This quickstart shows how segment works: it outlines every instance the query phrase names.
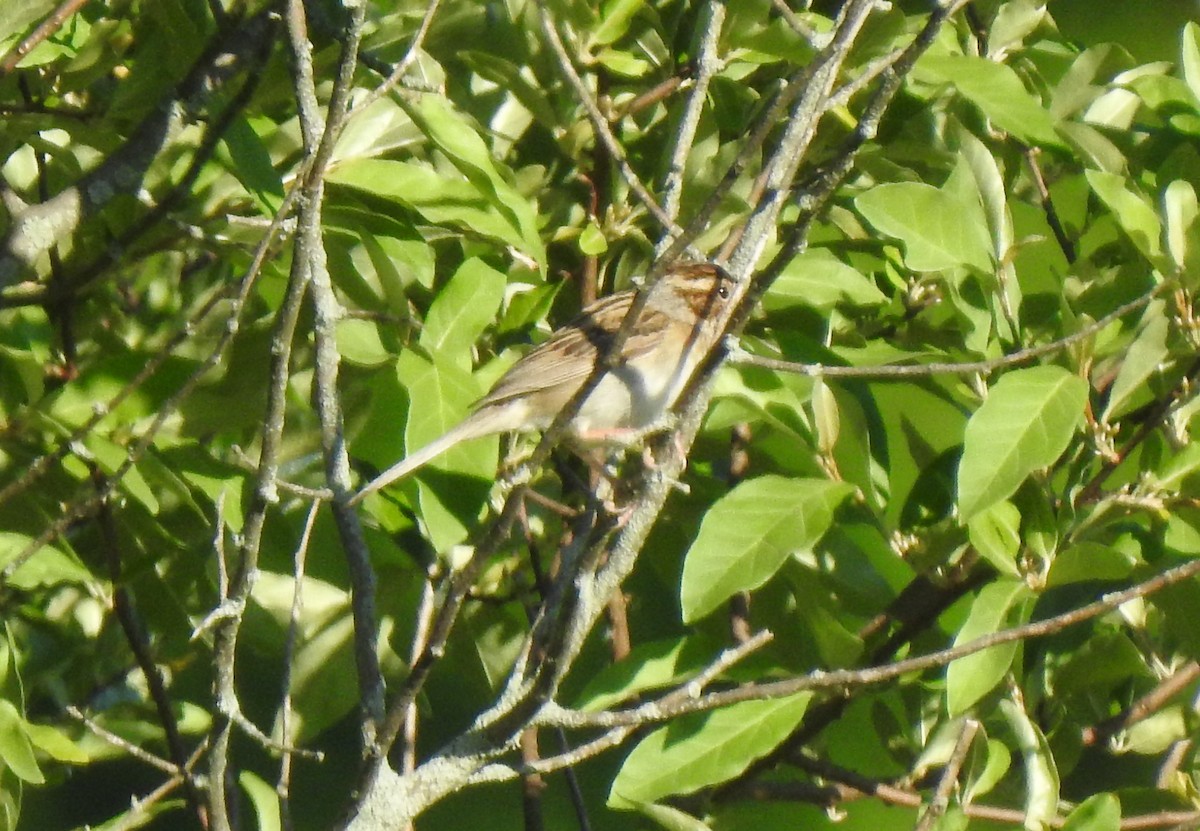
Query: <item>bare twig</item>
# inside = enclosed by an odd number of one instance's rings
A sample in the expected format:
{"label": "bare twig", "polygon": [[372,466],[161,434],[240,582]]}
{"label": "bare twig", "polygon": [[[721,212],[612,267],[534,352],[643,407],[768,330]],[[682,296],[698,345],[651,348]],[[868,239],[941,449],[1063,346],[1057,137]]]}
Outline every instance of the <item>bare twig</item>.
{"label": "bare twig", "polygon": [[994,359],[964,362],[938,362],[923,364],[884,366],[834,366],[794,362],[750,354],[738,348],[730,353],[729,362],[738,365],[755,366],[771,370],[815,377],[873,379],[885,380],[942,375],[989,375],[998,371],[1031,362],[1041,357],[1062,351],[1097,334],[1119,319],[1145,305],[1173,285],[1173,281],[1162,281],[1138,297],[1118,307],[1108,314],[1075,332],[1049,343],[1020,350]]}
{"label": "bare twig", "polygon": [[815,41],[817,37],[816,32],[794,11],[788,6],[786,0],[772,0],[772,5],[780,14],[792,29],[802,36],[805,40],[811,43]]}
{"label": "bare twig", "polygon": [[[103,727],[74,706],[68,706],[65,711],[71,717],[82,723],[93,733],[100,738],[131,756],[169,775],[175,776],[181,773],[180,766],[145,750],[137,745]],[[178,780],[182,783],[182,777]]]}
{"label": "bare twig", "polygon": [[630,164],[623,148],[613,134],[606,118],[575,68],[559,35],[557,25],[543,3],[539,2],[538,7],[542,30],[556,58],[561,70],[586,112],[596,137],[605,147],[631,191],[642,205],[672,237],[681,238],[684,232],[675,223],[672,217],[659,206],[658,202],[646,187]]}
{"label": "bare twig", "polygon": [[1114,610],[1128,601],[1153,594],[1167,587],[1200,575],[1200,561],[1189,561],[1124,590],[1106,595],[1102,599],[1062,614],[1036,622],[996,632],[957,646],[867,669],[818,672],[791,680],[747,684],[732,690],[715,692],[697,699],[666,705],[657,700],[628,710],[591,713],[557,710],[553,719],[547,722],[571,728],[632,726],[656,722],[692,712],[704,711],[742,701],[782,697],[806,690],[826,689],[841,690],[881,683],[904,675],[947,665],[953,661],[994,646],[1051,635]]}
{"label": "bare twig", "polygon": [[353,107],[349,113],[351,117],[362,111],[384,95],[391,91],[401,80],[417,56],[428,33],[442,0],[429,0],[424,14],[411,43],[403,58],[392,70],[386,79],[366,96],[363,100]]}
{"label": "bare twig", "polygon": [[[733,666],[771,642],[773,634],[765,630],[757,633],[748,640],[720,653],[710,665],[663,698],[666,703],[692,699],[700,695],[704,688]],[[530,770],[545,773],[574,766],[622,743],[638,725],[628,725],[611,730],[607,733],[572,750],[539,760],[530,766]],[[546,725],[558,725],[558,714],[566,712],[552,704],[547,706],[537,718],[536,723]]]}
{"label": "bare twig", "polygon": [[[333,494],[331,507],[350,574],[355,653],[362,709],[360,727],[365,750],[373,754],[385,710],[384,683],[377,653],[378,629],[375,608],[375,576],[359,520],[349,504],[352,488],[338,383],[340,359],[334,331],[343,311],[333,290],[322,233],[324,172],[332,158],[334,147],[348,119],[350,94],[367,7],[361,2],[351,7],[338,69],[319,140],[312,129],[305,128],[306,153],[312,162],[304,180],[305,202],[300,213],[294,256],[302,275],[312,283],[315,353],[314,400],[320,423],[326,480]],[[310,47],[303,26],[303,8],[299,0],[292,0],[289,29],[298,66],[296,85],[302,112],[310,110],[302,119],[316,124],[318,116],[310,66],[306,66]]]}
{"label": "bare twig", "polygon": [[34,48],[61,28],[68,18],[86,4],[89,0],[63,0],[45,20],[30,34],[12,47],[0,60],[0,79],[12,72],[24,57],[30,53]]}
{"label": "bare twig", "polygon": [[[435,605],[434,574],[427,571],[423,584],[421,597],[416,614],[416,623],[410,647],[409,664],[414,666],[426,650],[433,620]],[[412,699],[403,714],[402,744],[400,750],[403,771],[410,774],[416,767],[416,747],[419,712],[416,701]]]}
{"label": "bare twig", "polygon": [[[677,220],[686,161],[692,150],[701,115],[707,100],[711,79],[719,68],[717,46],[725,15],[725,6],[723,2],[709,1],[701,7],[695,81],[688,93],[686,106],[679,120],[671,146],[671,154],[663,184],[661,202],[665,214],[673,220]],[[657,252],[661,253],[669,246],[672,235],[664,235],[656,247]]]}
{"label": "bare twig", "polygon": [[278,795],[283,826],[288,831],[294,828],[290,796],[293,753],[290,748],[294,744],[292,734],[292,677],[303,606],[303,592],[306,558],[312,532],[321,503],[315,499],[310,506],[294,557],[293,579],[294,583],[293,596],[283,654],[281,685],[281,701],[279,711],[279,734],[284,747],[276,789]]}
{"label": "bare twig", "polygon": [[[163,675],[151,652],[149,638],[138,616],[131,591],[124,582],[120,545],[115,522],[109,502],[105,497],[99,507],[98,518],[110,580],[112,584],[114,610],[126,640],[144,678],[159,721],[163,729],[169,754],[177,772],[186,772],[187,754]],[[189,774],[184,776],[184,786],[188,804],[203,828],[207,826],[207,816],[198,786]],[[97,472],[95,479],[97,488],[102,490],[103,480]]]}
{"label": "bare twig", "polygon": [[1057,211],[1043,175],[1036,148],[1026,148],[1023,154],[1039,196],[1046,220],[1061,250],[1069,265],[1076,261],[1076,252],[1074,243],[1066,232]]}
{"label": "bare twig", "polygon": [[[805,783],[760,783],[750,788],[746,794],[752,798],[768,800],[793,800],[831,806],[873,796],[884,803],[918,809],[922,803],[921,795],[915,791],[877,780],[809,755],[793,760],[798,767],[832,784],[816,786]],[[1140,829],[1166,829],[1175,827],[1190,828],[1200,819],[1200,811],[1163,811],[1157,813],[1126,817],[1121,820],[1119,828],[1125,831]],[[1026,818],[1025,810],[976,804],[968,804],[961,807],[964,815],[974,819],[1022,826]],[[1067,817],[1057,816],[1047,819],[1048,827],[1061,828],[1066,824]]]}
{"label": "bare twig", "polygon": [[980,726],[979,722],[971,717],[964,721],[955,746],[943,770],[930,803],[915,827],[915,831],[929,831],[944,814],[949,804],[950,797],[958,781],[960,771]]}
{"label": "bare twig", "polygon": [[160,802],[181,785],[207,749],[207,743],[201,743],[189,758],[184,772],[176,774],[144,797],[134,799],[130,809],[121,821],[111,825],[105,825],[110,831],[130,831],[134,829],[144,827],[149,817],[145,815],[146,809]]}
{"label": "bare twig", "polygon": [[1086,727],[1082,732],[1082,741],[1084,745],[1094,745],[1102,742],[1142,720],[1162,708],[1173,698],[1185,690],[1200,677],[1200,662],[1192,660],[1120,713],[1093,726]]}

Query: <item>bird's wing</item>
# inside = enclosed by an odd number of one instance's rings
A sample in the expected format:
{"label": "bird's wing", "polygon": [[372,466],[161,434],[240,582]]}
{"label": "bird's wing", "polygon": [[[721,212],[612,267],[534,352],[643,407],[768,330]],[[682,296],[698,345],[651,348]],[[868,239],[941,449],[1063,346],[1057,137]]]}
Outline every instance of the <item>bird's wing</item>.
{"label": "bird's wing", "polygon": [[[633,292],[621,292],[602,299],[591,305],[578,317],[555,332],[551,338],[537,347],[506,372],[476,405],[480,408],[552,388],[569,389],[572,393],[592,372],[598,355],[608,348],[628,311],[633,298]],[[648,351],[652,344],[641,343],[646,339],[628,338],[623,346],[624,360],[635,358],[643,351]]]}

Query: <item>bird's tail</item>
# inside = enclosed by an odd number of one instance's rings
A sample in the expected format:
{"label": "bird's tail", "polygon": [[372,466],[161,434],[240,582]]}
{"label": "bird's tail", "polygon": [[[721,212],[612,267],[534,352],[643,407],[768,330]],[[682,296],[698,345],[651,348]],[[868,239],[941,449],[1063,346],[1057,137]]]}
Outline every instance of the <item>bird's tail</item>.
{"label": "bird's tail", "polygon": [[411,474],[460,442],[498,432],[506,428],[495,424],[490,412],[484,410],[476,412],[442,435],[399,461],[381,474],[352,496],[348,503],[351,507],[367,496]]}

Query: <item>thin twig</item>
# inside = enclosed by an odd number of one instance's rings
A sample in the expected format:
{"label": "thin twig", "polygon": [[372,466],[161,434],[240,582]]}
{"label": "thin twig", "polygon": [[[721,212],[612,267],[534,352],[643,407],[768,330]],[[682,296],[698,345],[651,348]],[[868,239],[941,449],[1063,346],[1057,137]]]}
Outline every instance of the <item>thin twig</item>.
{"label": "thin twig", "polygon": [[92,732],[100,738],[129,755],[169,775],[175,776],[180,774],[182,768],[174,763],[149,752],[103,727],[72,705],[65,708],[65,712],[71,717],[82,723]]}
{"label": "thin twig", "polygon": [[613,134],[606,118],[576,70],[559,35],[556,23],[543,3],[539,0],[537,7],[543,33],[556,58],[562,72],[588,116],[597,140],[603,144],[632,192],[643,206],[672,237],[681,238],[684,230],[678,227],[671,216],[659,206],[658,202],[646,187],[629,162],[623,148]]}
{"label": "thin twig", "polygon": [[1148,291],[1121,306],[1078,331],[1050,343],[1024,349],[994,359],[965,362],[941,362],[884,366],[835,366],[794,362],[751,354],[737,348],[730,353],[729,362],[736,365],[754,366],[771,370],[814,377],[892,380],[893,379],[942,375],[989,375],[1001,370],[1028,363],[1042,357],[1062,351],[1100,332],[1118,319],[1147,304],[1173,284],[1171,280],[1157,283]]}
{"label": "thin twig", "polygon": [[1093,726],[1086,727],[1082,732],[1082,743],[1087,746],[1098,744],[1139,722],[1163,707],[1173,698],[1182,692],[1200,677],[1200,662],[1192,660],[1120,713]]}
{"label": "thin twig", "polygon": [[[426,649],[432,626],[436,597],[434,587],[434,575],[428,570],[423,583],[421,596],[416,613],[416,623],[410,647],[409,664],[415,665]],[[406,773],[411,773],[416,767],[416,745],[418,730],[419,711],[415,699],[408,704],[403,714],[403,725],[401,755],[402,770]]]}
{"label": "thin twig", "polygon": [[114,824],[105,826],[108,831],[128,831],[146,826],[148,817],[143,815],[148,807],[152,806],[164,799],[173,791],[183,783],[184,779],[196,765],[208,747],[207,742],[202,742],[189,758],[184,772],[176,774],[142,798],[133,800],[130,810],[121,821]]}
{"label": "thin twig", "polygon": [[22,60],[26,56],[39,44],[55,33],[66,21],[71,16],[89,1],[87,0],[64,0],[32,33],[12,47],[0,60],[0,79],[12,72]]}
{"label": "thin twig", "polygon": [[[671,155],[663,182],[661,202],[665,214],[673,220],[678,219],[686,162],[692,150],[701,115],[706,104],[711,80],[719,68],[718,43],[725,16],[725,3],[711,0],[702,6],[695,81],[690,90],[671,145]],[[664,235],[656,247],[659,254],[670,245],[671,235]]]}
{"label": "thin twig", "polygon": [[967,718],[964,722],[954,748],[943,770],[933,796],[926,810],[919,819],[914,831],[929,831],[945,813],[949,803],[950,797],[957,784],[962,766],[973,742],[980,728],[980,722],[973,718]]}
{"label": "thin twig", "polygon": [[279,798],[281,821],[286,831],[294,829],[290,797],[293,754],[289,748],[294,744],[292,734],[292,679],[301,619],[303,610],[303,592],[306,558],[313,528],[322,502],[314,500],[310,506],[294,557],[293,579],[294,583],[293,595],[283,653],[281,685],[281,701],[279,711],[279,734],[285,749],[281,757],[280,771],[275,791]]}
{"label": "thin twig", "polygon": [[798,15],[787,4],[786,0],[772,0],[772,5],[780,14],[792,29],[810,43],[814,43],[817,37],[817,33]]}
{"label": "thin twig", "polygon": [[[355,511],[349,505],[352,487],[338,382],[340,358],[335,331],[343,309],[333,289],[322,232],[324,173],[333,156],[334,148],[349,118],[350,93],[365,21],[366,3],[359,3],[350,8],[338,67],[319,143],[313,144],[309,135],[305,151],[312,161],[304,181],[305,201],[299,216],[294,258],[311,282],[314,316],[313,330],[315,349],[314,402],[320,425],[326,480],[333,494],[331,507],[350,577],[355,659],[360,693],[361,711],[360,729],[364,747],[373,754],[385,709],[385,688],[377,651],[378,625],[375,603],[375,575],[362,529]],[[302,110],[315,104],[310,68],[295,79]],[[303,62],[308,48],[307,33],[289,25],[297,60]]]}
{"label": "thin twig", "polygon": [[388,92],[399,83],[417,56],[428,33],[442,0],[430,0],[417,30],[404,56],[382,83],[373,90],[361,101],[351,109],[349,115],[352,117],[365,109]]}
{"label": "thin twig", "polygon": [[741,701],[779,698],[806,690],[829,689],[840,690],[878,684],[909,674],[947,665],[953,661],[994,646],[1047,636],[1110,612],[1131,600],[1150,595],[1200,574],[1200,560],[1194,560],[1167,570],[1150,579],[1063,614],[982,636],[967,643],[915,657],[865,669],[817,672],[795,679],[747,684],[732,690],[715,692],[701,698],[668,705],[655,701],[627,710],[590,713],[557,709],[547,722],[570,728],[632,726],[662,721],[688,713],[709,710]]}
{"label": "thin twig", "polygon": [[[921,795],[915,791],[877,780],[810,755],[806,755],[793,760],[797,766],[831,784],[816,786],[805,783],[759,783],[749,789],[746,796],[760,800],[789,800],[815,803],[829,807],[859,799],[874,797],[884,803],[918,809],[922,803]],[[1118,827],[1124,831],[1139,829],[1193,828],[1200,817],[1200,811],[1163,811],[1158,813],[1124,817]],[[1027,813],[1021,809],[975,804],[961,806],[963,814],[973,819],[1007,824],[1016,827],[1023,826]],[[1066,823],[1067,817],[1056,816],[1046,820],[1050,828],[1062,828]]]}
{"label": "thin twig", "polygon": [[[145,681],[160,724],[163,729],[169,754],[177,772],[183,772],[186,768],[187,753],[162,672],[152,654],[148,635],[138,616],[131,591],[124,581],[121,551],[115,521],[109,501],[106,497],[99,505],[98,518],[108,572],[113,589],[113,606],[118,622]],[[189,807],[196,815],[202,827],[207,826],[207,816],[198,786],[189,774],[184,780],[185,793]],[[103,488],[103,478],[96,472],[95,483],[98,490]]]}
{"label": "thin twig", "polygon": [[[771,632],[764,630],[757,633],[745,642],[723,651],[707,667],[663,697],[662,701],[669,702],[686,700],[698,697],[705,687],[730,668],[765,646],[774,638]],[[537,761],[530,769],[544,773],[571,767],[623,742],[638,725],[620,727],[569,751]],[[563,712],[557,705],[548,705],[538,717],[536,723],[551,726],[557,723],[557,714]]]}

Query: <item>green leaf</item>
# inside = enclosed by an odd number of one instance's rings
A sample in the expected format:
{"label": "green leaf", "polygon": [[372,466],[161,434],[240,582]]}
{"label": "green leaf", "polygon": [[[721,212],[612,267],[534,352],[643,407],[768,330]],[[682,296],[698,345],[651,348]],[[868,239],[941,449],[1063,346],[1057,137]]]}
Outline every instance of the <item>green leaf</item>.
{"label": "green leaf", "polygon": [[854,202],[859,211],[878,231],[901,240],[905,247],[905,265],[916,271],[937,271],[962,266],[968,266],[989,274],[993,267],[991,255],[992,243],[987,229],[982,223],[964,222],[962,217],[980,213],[945,192],[924,183],[901,182],[879,185],[859,195]]}
{"label": "green leaf", "polygon": [[[272,162],[270,155],[262,140],[245,118],[236,118],[222,136],[221,143],[224,159],[237,179],[255,199],[263,216],[272,217],[281,205],[284,191],[282,179]],[[264,130],[274,130],[274,124],[264,120]]]}
{"label": "green leaf", "polygon": [[464,175],[484,193],[497,211],[508,219],[524,244],[519,246],[535,263],[539,271],[546,268],[545,251],[538,232],[536,212],[531,202],[510,183],[512,174],[495,159],[473,124],[447,99],[439,95],[427,94],[420,97],[416,106],[405,108],[413,120]]}
{"label": "green leaf", "polygon": [[772,284],[764,298],[764,307],[769,310],[800,305],[827,312],[840,305],[860,307],[877,306],[886,302],[887,298],[872,281],[857,270],[838,259],[827,249],[813,248],[802,253],[791,260]]}
{"label": "green leaf", "polygon": [[1115,173],[1096,170],[1086,170],[1085,176],[1093,191],[1105,203],[1113,217],[1138,250],[1157,268],[1165,272],[1170,272],[1170,265],[1165,260],[1162,248],[1162,227],[1154,208],[1145,197],[1129,188],[1125,177]]}
{"label": "green leaf", "polygon": [[642,9],[647,7],[646,0],[611,0],[603,4],[600,22],[591,32],[589,40],[593,46],[608,46],[624,35],[635,15]]}
{"label": "green leaf", "polygon": [[1029,474],[1056,461],[1066,448],[1082,418],[1089,387],[1082,379],[1059,367],[1043,366],[1009,372],[991,389],[985,402],[968,421],[964,436],[963,454],[958,467],[958,506],[961,517],[966,521],[989,506],[1012,495]]}
{"label": "green leaf", "polygon": [[1190,443],[1181,448],[1178,452],[1170,455],[1161,461],[1160,468],[1152,473],[1150,480],[1157,488],[1167,491],[1178,490],[1186,486],[1185,483],[1200,470],[1200,444]]}
{"label": "green leaf", "polygon": [[37,763],[30,740],[25,731],[25,721],[12,703],[8,700],[0,699],[0,760],[19,778],[25,782],[36,784],[44,783],[45,779]]}
{"label": "green leaf", "polygon": [[52,12],[57,4],[52,0],[8,0],[0,5],[0,39],[0,43],[6,52],[8,46],[17,42],[37,23]]}
{"label": "green leaf", "polygon": [[1181,39],[1181,63],[1184,80],[1198,103],[1200,103],[1200,25],[1193,21],[1189,21],[1183,27]]}
{"label": "green leaf", "polygon": [[419,343],[427,352],[468,371],[471,367],[474,343],[483,331],[494,322],[504,296],[507,281],[505,276],[477,258],[471,258],[462,264],[432,303],[426,316]]}
{"label": "green leaf", "polygon": [[979,773],[970,779],[964,791],[963,801],[965,805],[988,793],[1000,782],[1011,767],[1011,754],[1007,746],[998,740],[989,738],[986,742],[985,749],[985,760]]}
{"label": "green leaf", "polygon": [[1046,578],[1047,588],[1077,582],[1122,580],[1128,578],[1138,564],[1137,560],[1128,553],[1113,546],[1084,541],[1071,546],[1056,556]]}
{"label": "green leaf", "polygon": [[642,78],[655,67],[652,63],[638,55],[626,51],[610,48],[604,48],[598,52],[595,59],[598,64],[616,74],[631,78]]}
{"label": "green leaf", "polygon": [[671,806],[652,803],[640,803],[636,805],[636,810],[644,816],[650,819],[667,831],[712,831],[712,827],[684,811]]}
{"label": "green leaf", "polygon": [[1121,810],[1119,800],[1111,793],[1099,793],[1092,796],[1076,807],[1068,816],[1065,823],[1062,827],[1062,831],[1119,831],[1121,820]]}
{"label": "green leaf", "polygon": [[853,490],[849,485],[816,479],[793,479],[769,475],[743,482],[713,505],[702,521],[698,536],[686,555],[682,576],[681,601],[685,621],[694,621],[709,613],[733,594],[757,588],[767,581],[791,555],[808,550],[820,539],[832,522],[834,509]]}
{"label": "green leaf", "polygon": [[[422,519],[435,549],[443,553],[465,539],[484,500],[497,468],[497,438],[486,437],[452,448],[415,474]],[[406,387],[410,401],[420,403],[411,407],[405,429],[405,448],[412,453],[440,436],[464,418],[481,392],[479,385],[468,371],[439,356],[430,362],[411,352],[404,352],[398,361],[397,370],[401,383]]]}
{"label": "green leaf", "polygon": [[[130,455],[128,449],[104,436],[94,432],[88,434],[85,440],[86,447],[104,472],[111,475],[124,465]],[[125,472],[120,482],[120,489],[142,503],[151,514],[157,514],[160,504],[154,491],[146,480],[138,465],[132,465]]]}
{"label": "green leaf", "polygon": [[[1020,645],[1013,642],[991,647],[953,661],[948,668],[946,686],[947,710],[951,717],[962,715],[998,685],[1008,671]],[[955,646],[961,646],[979,638],[1025,622],[1032,607],[1032,594],[1022,581],[1002,578],[982,588],[971,606],[970,612],[955,639]]]}
{"label": "green leaf", "polygon": [[1023,760],[1026,784],[1025,805],[1025,828],[1046,828],[1056,818],[1059,798],[1060,780],[1053,754],[1045,735],[1018,704],[1008,699],[1000,701],[1000,709],[1016,741]]}
{"label": "green leaf", "polygon": [[241,769],[238,775],[238,782],[247,795],[253,808],[258,831],[279,831],[282,827],[278,795],[273,787],[252,771]]}
{"label": "green leaf", "polygon": [[597,256],[602,254],[607,250],[608,244],[602,231],[594,220],[589,219],[580,234],[578,241],[580,252],[588,256]]}
{"label": "green leaf", "polygon": [[[74,557],[53,546],[44,545],[9,577],[9,583],[15,587],[28,590],[65,583],[85,583],[93,580],[91,573]],[[5,566],[19,556],[34,541],[32,537],[20,533],[0,531],[0,568]]]}
{"label": "green leaf", "polygon": [[349,363],[369,367],[382,365],[390,360],[391,354],[384,345],[378,329],[379,324],[374,321],[355,318],[346,318],[337,322],[335,331],[337,346],[340,355]]}
{"label": "green leaf", "polygon": [[1010,0],[999,8],[989,28],[987,41],[989,57],[1008,52],[1021,45],[1026,37],[1039,28],[1047,15],[1046,5],[1038,0]]}
{"label": "green leaf", "polygon": [[1195,191],[1190,183],[1180,178],[1171,182],[1165,190],[1163,198],[1168,251],[1174,264],[1181,269],[1185,268],[1190,253],[1196,258],[1200,253],[1197,249],[1196,219],[1200,212]]}
{"label": "green leaf", "polygon": [[[1013,243],[1013,221],[1009,212],[1004,177],[996,158],[983,142],[964,128],[953,131],[959,146],[958,153],[963,162],[968,166],[978,194],[978,201],[982,206],[992,241],[992,253],[1003,266],[1008,266],[1007,255]],[[965,216],[963,221],[975,221]]]}
{"label": "green leaf", "polygon": [[953,84],[961,94],[977,106],[998,127],[1028,144],[1057,146],[1061,144],[1056,132],[1054,121],[1050,114],[1026,88],[1019,75],[1011,68],[983,57],[963,55],[938,55],[926,53],[918,62],[914,75],[924,80]]}
{"label": "green leaf", "polygon": [[1130,752],[1146,756],[1157,756],[1165,752],[1174,744],[1187,738],[1191,730],[1189,723],[1192,716],[1191,710],[1185,711],[1182,705],[1173,704],[1137,721],[1129,726],[1122,737],[1121,749]]}
{"label": "green leaf", "polygon": [[628,655],[616,663],[606,666],[590,679],[574,704],[575,708],[593,711],[603,710],[647,691],[668,686],[701,669],[712,652],[712,647],[699,638],[681,638],[645,643],[634,646]]}
{"label": "green leaf", "polygon": [[76,743],[56,727],[26,722],[24,728],[26,734],[33,746],[45,753],[55,760],[73,764],[85,764],[91,759]]}
{"label": "green leaf", "polygon": [[672,795],[690,793],[704,787],[726,781],[742,772],[754,761],[772,750],[791,733],[805,712],[811,697],[809,692],[772,700],[743,702],[712,712],[686,716],[652,733],[639,743],[626,759],[612,785],[608,803],[613,808],[627,808],[631,804],[650,803]]}
{"label": "green leaf", "polygon": [[437,171],[414,162],[376,159],[357,159],[330,170],[326,177],[328,181],[362,190],[381,198],[392,200],[414,210],[431,223],[467,229],[520,251],[542,268],[545,261],[540,240],[526,238],[523,228],[516,223],[512,211],[500,209],[494,196],[486,190],[481,190],[477,182]]}
{"label": "green leaf", "polygon": [[1170,358],[1168,343],[1170,325],[1163,300],[1153,300],[1143,314],[1139,333],[1127,350],[1109,394],[1109,400],[1101,416],[1101,421],[1107,424],[1145,403],[1152,395],[1148,382]]}
{"label": "green leaf", "polygon": [[978,513],[968,523],[969,540],[981,556],[994,566],[1001,574],[1016,577],[1021,576],[1016,561],[1021,545],[1020,523],[1021,519],[1019,510],[1010,502],[1001,501]]}

